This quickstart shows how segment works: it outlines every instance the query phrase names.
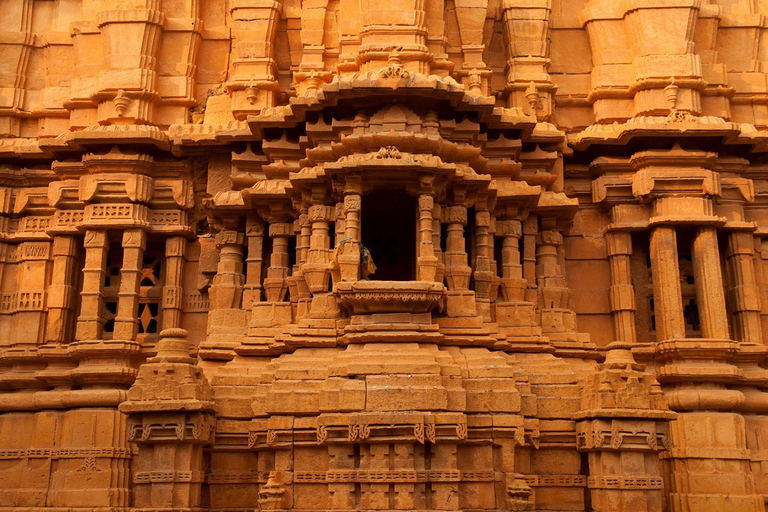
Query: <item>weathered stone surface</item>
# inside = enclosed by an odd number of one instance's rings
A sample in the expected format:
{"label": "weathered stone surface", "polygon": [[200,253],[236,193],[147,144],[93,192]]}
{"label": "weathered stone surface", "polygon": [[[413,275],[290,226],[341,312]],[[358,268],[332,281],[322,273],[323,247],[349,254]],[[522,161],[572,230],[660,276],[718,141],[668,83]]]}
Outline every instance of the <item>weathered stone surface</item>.
{"label": "weathered stone surface", "polygon": [[763,330],[768,328],[768,39],[765,2],[741,0],[303,0],[5,0],[0,12],[0,511],[311,511],[434,510],[588,512],[759,512],[768,500],[768,362]]}

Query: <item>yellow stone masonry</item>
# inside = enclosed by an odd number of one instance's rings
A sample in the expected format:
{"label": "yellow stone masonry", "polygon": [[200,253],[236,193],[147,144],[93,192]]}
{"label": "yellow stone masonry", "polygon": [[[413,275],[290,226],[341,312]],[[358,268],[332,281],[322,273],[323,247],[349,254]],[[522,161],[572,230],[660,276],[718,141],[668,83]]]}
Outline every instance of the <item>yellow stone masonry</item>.
{"label": "yellow stone masonry", "polygon": [[460,511],[465,512],[765,512],[768,495],[768,191],[768,0],[0,0],[0,512]]}

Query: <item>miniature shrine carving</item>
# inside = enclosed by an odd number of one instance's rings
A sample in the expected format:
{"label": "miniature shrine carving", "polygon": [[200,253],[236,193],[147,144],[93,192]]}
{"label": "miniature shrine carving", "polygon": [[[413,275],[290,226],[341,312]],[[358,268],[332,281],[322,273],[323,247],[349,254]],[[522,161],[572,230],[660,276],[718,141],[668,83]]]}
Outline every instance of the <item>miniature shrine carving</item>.
{"label": "miniature shrine carving", "polygon": [[763,0],[93,0],[4,0],[0,13],[0,512],[315,511],[764,512],[768,499],[768,160],[768,3]]}

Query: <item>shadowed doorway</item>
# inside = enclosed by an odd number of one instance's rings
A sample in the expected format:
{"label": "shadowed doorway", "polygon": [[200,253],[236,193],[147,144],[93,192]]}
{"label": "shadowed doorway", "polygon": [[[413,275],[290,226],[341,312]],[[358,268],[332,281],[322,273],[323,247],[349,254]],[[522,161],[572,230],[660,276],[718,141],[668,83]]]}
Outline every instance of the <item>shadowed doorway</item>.
{"label": "shadowed doorway", "polygon": [[362,199],[362,243],[369,251],[378,270],[369,277],[374,280],[407,281],[416,279],[416,222],[417,200],[403,191],[383,190],[364,195]]}

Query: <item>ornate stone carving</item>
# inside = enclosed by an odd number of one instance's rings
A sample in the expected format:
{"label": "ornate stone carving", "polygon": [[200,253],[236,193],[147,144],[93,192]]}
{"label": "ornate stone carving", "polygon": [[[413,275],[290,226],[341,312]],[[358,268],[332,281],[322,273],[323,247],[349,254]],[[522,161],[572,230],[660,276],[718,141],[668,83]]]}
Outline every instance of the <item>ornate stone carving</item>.
{"label": "ornate stone carving", "polygon": [[765,2],[726,0],[441,1],[123,0],[5,0],[0,19],[0,509],[23,511],[151,511],[566,510],[762,512],[767,494],[768,374],[763,330],[768,328],[768,128]]}

